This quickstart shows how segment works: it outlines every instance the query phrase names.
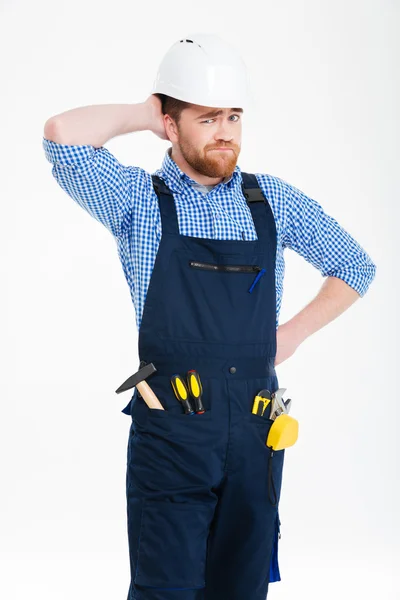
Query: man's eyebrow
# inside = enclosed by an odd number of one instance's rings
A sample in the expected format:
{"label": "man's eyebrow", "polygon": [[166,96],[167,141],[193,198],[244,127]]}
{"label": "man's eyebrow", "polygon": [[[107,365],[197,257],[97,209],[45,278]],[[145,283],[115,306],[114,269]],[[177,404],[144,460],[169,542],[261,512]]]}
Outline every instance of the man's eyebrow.
{"label": "man's eyebrow", "polygon": [[[223,110],[215,110],[203,114],[196,118],[195,120],[206,118],[215,117],[220,115],[223,114]],[[243,113],[243,109],[239,108],[231,108],[231,112],[234,112]]]}

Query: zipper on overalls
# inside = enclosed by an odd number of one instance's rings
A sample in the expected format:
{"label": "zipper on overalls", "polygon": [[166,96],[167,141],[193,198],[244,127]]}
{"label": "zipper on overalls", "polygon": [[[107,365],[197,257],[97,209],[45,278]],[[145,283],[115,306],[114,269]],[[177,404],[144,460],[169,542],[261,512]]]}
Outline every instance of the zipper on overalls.
{"label": "zipper on overalls", "polygon": [[207,263],[195,261],[189,261],[189,267],[196,268],[206,270],[216,271],[239,272],[247,272],[245,273],[257,272],[258,273],[256,277],[249,290],[250,294],[253,291],[254,287],[260,279],[265,273],[267,270],[256,265],[228,265]]}

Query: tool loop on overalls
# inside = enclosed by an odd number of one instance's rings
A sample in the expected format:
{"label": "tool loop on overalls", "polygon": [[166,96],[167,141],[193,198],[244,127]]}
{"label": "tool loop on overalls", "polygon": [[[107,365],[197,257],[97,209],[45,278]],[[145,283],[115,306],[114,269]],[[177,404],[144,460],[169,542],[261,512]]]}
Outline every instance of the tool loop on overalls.
{"label": "tool loop on overalls", "polygon": [[[272,460],[274,453],[274,452],[271,446],[271,452],[269,457],[268,470],[268,493],[269,499],[272,505],[276,507],[278,501],[272,472]],[[273,491],[275,499],[274,502],[271,498],[271,486],[273,489]]]}

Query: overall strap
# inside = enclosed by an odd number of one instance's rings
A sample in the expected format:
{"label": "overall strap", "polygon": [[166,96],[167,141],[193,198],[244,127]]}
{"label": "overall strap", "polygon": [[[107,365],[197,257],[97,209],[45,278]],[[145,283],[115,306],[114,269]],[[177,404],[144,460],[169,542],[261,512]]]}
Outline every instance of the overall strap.
{"label": "overall strap", "polygon": [[[272,211],[258,183],[256,176],[253,174],[241,172],[242,178],[242,192],[251,211],[258,238],[259,239],[267,233],[268,229],[271,229],[271,217],[273,221]],[[152,175],[153,186],[158,198],[162,224],[162,231],[168,233],[179,235],[179,229],[174,198],[172,192],[165,182],[158,175]]]}

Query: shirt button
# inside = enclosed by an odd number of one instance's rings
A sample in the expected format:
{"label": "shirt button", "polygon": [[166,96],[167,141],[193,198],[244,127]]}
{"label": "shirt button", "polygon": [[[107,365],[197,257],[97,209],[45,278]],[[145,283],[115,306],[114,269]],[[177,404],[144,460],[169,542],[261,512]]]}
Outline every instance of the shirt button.
{"label": "shirt button", "polygon": [[229,368],[230,373],[235,373],[236,371],[236,367],[233,366]]}

